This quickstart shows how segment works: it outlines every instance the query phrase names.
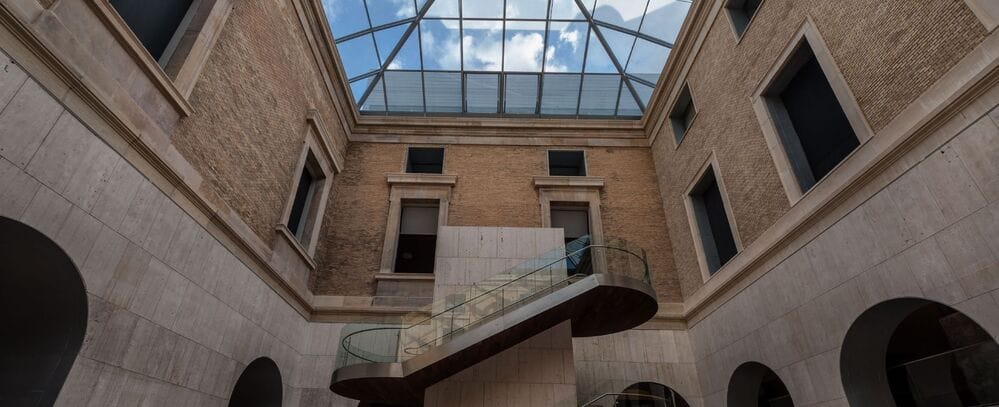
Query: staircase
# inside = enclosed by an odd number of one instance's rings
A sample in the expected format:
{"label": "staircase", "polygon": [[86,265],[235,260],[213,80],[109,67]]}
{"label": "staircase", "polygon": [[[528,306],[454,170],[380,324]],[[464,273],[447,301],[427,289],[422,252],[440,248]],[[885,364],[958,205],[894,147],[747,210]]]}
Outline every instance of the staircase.
{"label": "staircase", "polygon": [[342,331],[336,369],[333,373],[330,388],[335,393],[373,405],[422,405],[426,388],[567,320],[571,320],[572,336],[577,337],[604,335],[633,328],[647,321],[656,313],[658,306],[652,287],[644,251],[621,239],[611,238],[597,244],[583,237],[476,284],[429,305],[419,317],[410,316],[394,322],[348,324]]}

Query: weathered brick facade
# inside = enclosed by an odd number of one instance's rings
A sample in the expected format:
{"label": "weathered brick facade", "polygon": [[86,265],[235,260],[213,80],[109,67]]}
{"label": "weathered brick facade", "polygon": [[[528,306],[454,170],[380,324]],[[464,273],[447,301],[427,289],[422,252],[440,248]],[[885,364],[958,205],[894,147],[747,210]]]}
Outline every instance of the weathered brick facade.
{"label": "weathered brick facade", "polygon": [[658,134],[652,147],[672,241],[672,252],[683,293],[688,296],[702,285],[692,236],[683,202],[685,189],[712,152],[716,155],[739,235],[747,247],[789,210],[789,205],[750,99],[760,82],[807,18],[814,22],[873,130],[879,131],[930,85],[980,42],[985,34],[983,26],[962,1],[887,1],[865,0],[832,1],[767,0],[739,42],[723,9],[709,24],[710,28],[702,47],[696,55],[687,80],[698,111],[694,124],[677,148],[670,128]]}
{"label": "weathered brick facade", "polygon": [[181,120],[171,140],[216,191],[266,243],[274,238],[274,227],[279,223],[289,192],[307,129],[306,115],[309,109],[317,109],[325,122],[336,149],[344,150],[347,142],[345,133],[340,126],[328,92],[304,36],[303,28],[290,2],[274,0],[240,2],[234,9],[206,65],[190,99],[195,112],[192,116]]}
{"label": "weathered brick facade", "polygon": [[[322,235],[324,244],[317,255],[319,269],[314,287],[317,293],[340,295],[373,295],[375,273],[379,268],[387,219],[389,190],[385,174],[404,171],[406,146],[397,144],[353,143],[348,150],[348,169],[337,178]],[[540,227],[542,223],[538,193],[533,183],[533,177],[547,175],[546,147],[447,145],[443,173],[458,176],[449,208],[448,226],[467,226]],[[649,256],[657,293],[662,301],[677,301],[680,297],[670,258],[670,246],[655,181],[655,174],[649,150],[641,148],[583,148],[586,152],[589,176],[605,178],[606,185],[601,194],[601,216],[605,235],[625,238],[644,248]]]}

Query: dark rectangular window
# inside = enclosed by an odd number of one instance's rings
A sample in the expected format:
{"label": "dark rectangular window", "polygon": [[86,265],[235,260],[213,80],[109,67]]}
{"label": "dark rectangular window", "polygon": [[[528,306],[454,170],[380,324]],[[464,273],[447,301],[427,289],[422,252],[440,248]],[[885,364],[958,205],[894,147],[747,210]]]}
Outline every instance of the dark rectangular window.
{"label": "dark rectangular window", "polygon": [[306,165],[302,171],[295,194],[292,207],[287,226],[292,233],[300,239],[305,228],[304,224],[307,218],[308,207],[314,190],[315,178]]}
{"label": "dark rectangular window", "polygon": [[403,202],[402,207],[394,271],[398,273],[434,273],[434,268],[438,220],[439,202],[431,202],[411,201],[413,202]]}
{"label": "dark rectangular window", "polygon": [[690,128],[696,114],[696,110],[690,92],[689,87],[685,85],[671,111],[669,116],[674,133],[675,141],[679,143]]}
{"label": "dark rectangular window", "polygon": [[[588,206],[586,204],[574,203],[552,203],[550,215],[551,227],[563,229],[564,241],[567,245],[571,242],[585,236],[590,235],[590,226]],[[580,267],[584,267],[588,262],[589,257],[588,253],[583,252],[579,253],[567,253],[567,255],[571,255],[566,264],[569,275],[575,274]],[[567,247],[567,250],[578,250],[582,247]]]}
{"label": "dark rectangular window", "polygon": [[406,171],[408,173],[422,173],[441,174],[443,170],[444,148],[439,148],[409,147],[408,152]]}
{"label": "dark rectangular window", "polygon": [[583,151],[573,151],[551,150],[548,153],[549,175],[554,176],[586,176],[586,170],[585,157]]}
{"label": "dark rectangular window", "polygon": [[740,37],[744,34],[751,20],[758,10],[763,0],[731,0],[725,5],[736,32]]}
{"label": "dark rectangular window", "polygon": [[737,248],[731,228],[723,199],[713,169],[708,169],[690,193],[690,197],[692,201],[695,219],[708,267],[709,274],[713,274],[731,259],[737,252]]}
{"label": "dark rectangular window", "polygon": [[159,60],[167,50],[191,7],[193,0],[109,0],[111,4],[154,59]]}
{"label": "dark rectangular window", "polygon": [[831,86],[811,48],[806,41],[802,44],[779,74],[772,89],[767,89],[768,105],[777,124],[781,140],[802,191],[807,191],[859,146],[859,141]]}

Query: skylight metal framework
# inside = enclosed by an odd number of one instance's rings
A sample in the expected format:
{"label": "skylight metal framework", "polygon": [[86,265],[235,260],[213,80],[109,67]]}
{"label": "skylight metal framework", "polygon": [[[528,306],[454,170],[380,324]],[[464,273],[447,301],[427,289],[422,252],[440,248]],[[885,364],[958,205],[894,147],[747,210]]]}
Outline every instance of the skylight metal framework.
{"label": "skylight metal framework", "polygon": [[363,114],[438,116],[475,115],[492,116],[631,118],[641,118],[690,4],[688,0],[322,0],[356,102]]}

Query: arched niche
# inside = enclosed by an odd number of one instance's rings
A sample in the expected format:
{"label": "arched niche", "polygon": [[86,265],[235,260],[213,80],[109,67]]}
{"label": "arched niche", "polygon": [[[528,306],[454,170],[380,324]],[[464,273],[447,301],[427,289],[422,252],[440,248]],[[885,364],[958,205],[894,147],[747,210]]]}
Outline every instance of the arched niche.
{"label": "arched niche", "polygon": [[625,389],[615,398],[615,407],[688,407],[689,405],[683,397],[672,389],[662,384],[651,382],[639,382],[629,386]]}
{"label": "arched niche", "polygon": [[727,399],[729,407],[793,407],[794,403],[786,386],[780,378],[772,369],[758,362],[745,362],[735,370],[729,383]]}
{"label": "arched niche", "polygon": [[850,405],[909,406],[967,406],[999,404],[999,345],[979,324],[966,315],[948,306],[928,300],[915,298],[892,299],[876,305],[861,314],[848,330],[841,352],[841,368],[842,380]]}
{"label": "arched niche", "polygon": [[0,333],[0,405],[45,406],[54,404],[82,345],[86,329],[88,311],[85,287],[79,272],[67,254],[53,241],[32,227],[5,217],[0,218]]}
{"label": "arched niche", "polygon": [[282,403],[282,396],[283,390],[280,372],[274,361],[265,357],[260,357],[251,362],[242,372],[235,385],[228,406],[233,407],[280,407]]}

